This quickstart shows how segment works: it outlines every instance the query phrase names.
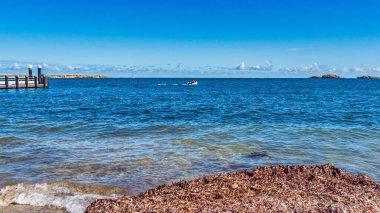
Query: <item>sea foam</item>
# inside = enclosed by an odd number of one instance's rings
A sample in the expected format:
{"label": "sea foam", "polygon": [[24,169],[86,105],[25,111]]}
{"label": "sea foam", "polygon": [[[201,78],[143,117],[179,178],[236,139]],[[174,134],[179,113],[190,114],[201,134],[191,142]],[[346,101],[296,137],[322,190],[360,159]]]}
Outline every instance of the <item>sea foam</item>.
{"label": "sea foam", "polygon": [[50,184],[45,183],[41,184],[35,184],[31,185],[25,184],[20,184],[8,186],[0,189],[0,206],[7,206],[11,204],[20,204],[36,206],[53,206],[59,208],[65,208],[68,212],[75,213],[84,212],[86,207],[94,201],[98,199],[113,198],[119,197],[116,195],[106,196],[95,194],[90,194],[78,192],[66,187],[57,186],[54,184]]}

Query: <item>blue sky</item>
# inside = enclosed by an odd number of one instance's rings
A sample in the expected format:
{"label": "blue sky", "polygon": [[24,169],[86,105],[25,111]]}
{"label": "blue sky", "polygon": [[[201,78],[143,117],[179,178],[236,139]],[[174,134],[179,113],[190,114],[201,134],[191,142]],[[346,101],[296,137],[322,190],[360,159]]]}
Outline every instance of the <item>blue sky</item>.
{"label": "blue sky", "polygon": [[[205,66],[211,66],[226,70],[236,68],[243,60],[248,68],[264,66],[268,60],[272,61],[275,73],[265,74],[265,68],[259,76],[303,76],[302,69],[312,66],[316,63],[337,70],[352,70],[356,67],[374,71],[380,66],[380,2],[373,0],[352,1],[332,0],[236,0],[232,1],[214,0],[168,0],[164,1],[142,0],[129,1],[115,0],[100,1],[74,0],[57,1],[41,0],[0,0],[0,60],[14,60],[44,63],[77,64],[99,64],[137,66],[152,66],[175,71],[179,63],[182,69],[201,69]],[[292,75],[291,70],[301,70]]]}

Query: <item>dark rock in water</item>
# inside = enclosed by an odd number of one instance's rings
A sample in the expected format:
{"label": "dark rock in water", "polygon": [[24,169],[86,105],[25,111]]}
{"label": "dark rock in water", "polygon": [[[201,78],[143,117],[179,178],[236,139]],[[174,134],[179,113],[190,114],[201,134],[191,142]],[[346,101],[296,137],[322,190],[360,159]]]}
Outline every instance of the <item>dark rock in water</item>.
{"label": "dark rock in water", "polygon": [[257,158],[270,157],[267,151],[261,151],[257,152],[252,152],[250,153],[250,157],[255,158]]}
{"label": "dark rock in water", "polygon": [[342,78],[340,76],[332,74],[326,74],[321,77],[323,78],[330,78],[337,79]]}
{"label": "dark rock in water", "polygon": [[312,76],[309,78],[323,78],[320,76]]}
{"label": "dark rock in water", "polygon": [[184,181],[168,185],[163,185],[135,196],[119,198],[115,200],[105,199],[95,201],[86,209],[88,213],[106,212],[110,213],[123,212],[380,212],[380,183],[372,180],[368,176],[350,174],[329,164],[321,166],[283,166],[263,167],[248,171],[211,175],[196,180]]}
{"label": "dark rock in water", "polygon": [[357,79],[380,79],[380,77],[374,76],[361,76],[357,77]]}
{"label": "dark rock in water", "polygon": [[246,169],[252,167],[248,164],[231,164],[233,165],[229,165],[228,168],[231,169],[237,170]]}

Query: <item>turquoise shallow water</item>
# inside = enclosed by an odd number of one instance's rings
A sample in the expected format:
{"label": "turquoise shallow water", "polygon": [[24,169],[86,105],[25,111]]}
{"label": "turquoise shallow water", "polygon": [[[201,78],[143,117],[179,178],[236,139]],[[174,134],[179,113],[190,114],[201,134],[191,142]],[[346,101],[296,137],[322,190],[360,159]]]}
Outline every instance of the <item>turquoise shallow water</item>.
{"label": "turquoise shallow water", "polygon": [[65,181],[77,183],[102,184],[128,188],[132,193],[162,184],[212,173],[251,169],[258,166],[280,164],[321,164],[330,162],[351,172],[368,175],[380,181],[380,80],[334,79],[199,79],[199,86],[183,86],[188,79],[51,79],[50,89],[26,90],[0,90],[1,107],[0,120],[0,186],[12,183],[33,183]]}

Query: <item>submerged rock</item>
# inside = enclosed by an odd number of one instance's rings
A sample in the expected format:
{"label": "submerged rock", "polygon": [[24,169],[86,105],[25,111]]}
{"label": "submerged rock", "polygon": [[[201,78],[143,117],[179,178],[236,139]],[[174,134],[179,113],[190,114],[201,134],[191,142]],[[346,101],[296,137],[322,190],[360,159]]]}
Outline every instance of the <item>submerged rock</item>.
{"label": "submerged rock", "polygon": [[184,181],[173,184],[160,186],[155,189],[151,189],[136,196],[122,198],[114,200],[104,199],[93,202],[87,209],[87,213],[104,212],[380,212],[380,183],[372,181],[369,177],[361,175],[352,175],[329,164],[321,166],[282,166],[264,167],[249,171],[211,175],[196,180]]}
{"label": "submerged rock", "polygon": [[251,152],[250,155],[251,158],[257,158],[270,157],[267,151],[260,151],[258,152]]}

